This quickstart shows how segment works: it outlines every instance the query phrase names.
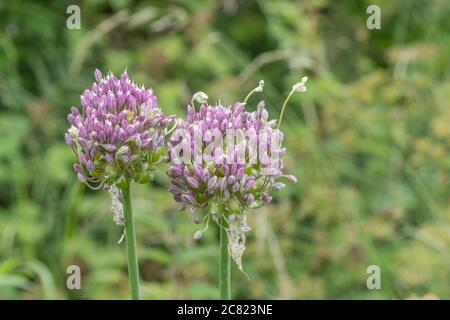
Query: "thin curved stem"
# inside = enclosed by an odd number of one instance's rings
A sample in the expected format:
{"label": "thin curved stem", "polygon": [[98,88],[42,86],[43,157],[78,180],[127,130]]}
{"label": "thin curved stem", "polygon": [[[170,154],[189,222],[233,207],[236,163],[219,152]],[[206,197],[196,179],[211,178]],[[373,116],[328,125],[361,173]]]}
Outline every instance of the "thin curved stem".
{"label": "thin curved stem", "polygon": [[243,103],[247,103],[247,101],[255,91],[255,89],[254,89],[248,93],[243,102]]}
{"label": "thin curved stem", "polygon": [[244,100],[244,104],[246,104],[248,99],[251,97],[253,93],[258,92],[263,92],[264,82],[264,80],[260,80],[259,83],[259,85],[250,92],[249,93],[245,98]]}
{"label": "thin curved stem", "polygon": [[231,283],[230,268],[231,264],[230,263],[230,258],[228,250],[228,236],[226,230],[223,226],[227,224],[224,217],[220,217],[220,223],[221,227],[219,227],[220,231],[220,248],[219,271],[219,286],[220,298],[223,300],[231,300],[231,288],[230,281]]}
{"label": "thin curved stem", "polygon": [[139,272],[137,251],[134,220],[132,212],[132,208],[130,194],[130,186],[127,178],[125,184],[121,189],[123,194],[124,202],[125,231],[127,251],[129,281],[130,281],[132,300],[140,300],[140,291]]}
{"label": "thin curved stem", "polygon": [[296,91],[292,90],[287,97],[284,102],[282,106],[280,115],[278,120],[277,129],[279,129],[281,124],[281,123],[284,113],[286,106],[291,97],[294,93]]}

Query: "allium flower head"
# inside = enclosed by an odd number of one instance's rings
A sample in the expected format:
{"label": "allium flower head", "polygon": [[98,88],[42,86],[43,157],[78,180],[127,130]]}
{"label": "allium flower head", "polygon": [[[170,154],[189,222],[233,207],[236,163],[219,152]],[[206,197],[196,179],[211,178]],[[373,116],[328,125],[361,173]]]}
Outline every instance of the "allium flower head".
{"label": "allium flower head", "polygon": [[[194,211],[207,207],[207,226],[210,217],[217,222],[223,217],[227,220],[227,226],[219,225],[226,228],[229,240],[229,253],[242,271],[241,257],[245,249],[245,234],[251,230],[246,221],[247,209],[256,208],[272,201],[271,192],[286,187],[280,180],[284,178],[296,183],[295,176],[283,174],[283,157],[286,150],[282,146],[283,134],[276,126],[277,120],[270,120],[264,102],[260,102],[255,111],[245,111],[246,103],[237,103],[231,106],[201,104],[197,112],[193,103],[187,108],[187,119],[178,123],[177,128],[169,139],[169,154],[172,164],[168,172],[171,182],[170,191],[176,201],[182,204],[182,208],[189,207]],[[261,82],[252,92],[261,92],[265,82]],[[195,233],[194,238],[199,239],[206,228]]]}
{"label": "allium flower head", "polygon": [[90,89],[85,90],[81,97],[81,110],[72,106],[68,119],[71,126],[65,135],[65,140],[73,149],[79,161],[73,166],[79,180],[94,188],[104,187],[108,189],[126,175],[131,180],[141,183],[145,183],[150,179],[155,166],[161,159],[165,133],[169,123],[175,118],[165,116],[157,105],[157,99],[153,94],[152,90],[140,87],[130,80],[126,71],[117,79],[111,72],[104,78],[100,71],[96,70],[94,74],[96,80]]}
{"label": "allium flower head", "polygon": [[[205,207],[212,201],[223,206],[226,212],[240,212],[253,207],[258,207],[272,200],[268,193],[273,189],[279,190],[285,186],[276,180],[283,177],[295,182],[295,177],[282,174],[283,163],[282,159],[286,150],[280,146],[283,138],[281,131],[275,129],[276,120],[268,121],[268,114],[262,101],[254,112],[246,112],[244,103],[237,103],[231,107],[219,106],[201,105],[200,110],[196,111],[193,106],[188,106],[186,121],[180,121],[175,132],[169,140],[169,156],[172,161],[172,165],[168,172],[172,183],[170,190],[176,201],[192,208],[192,212]],[[177,159],[176,147],[182,145],[190,150],[190,159]],[[210,155],[205,153],[208,146],[213,146],[213,137],[221,135],[222,143],[212,150]],[[200,159],[196,158],[200,149],[204,151]],[[277,140],[274,151],[271,144]],[[236,140],[227,144],[231,137]],[[267,152],[262,155],[262,149]]]}

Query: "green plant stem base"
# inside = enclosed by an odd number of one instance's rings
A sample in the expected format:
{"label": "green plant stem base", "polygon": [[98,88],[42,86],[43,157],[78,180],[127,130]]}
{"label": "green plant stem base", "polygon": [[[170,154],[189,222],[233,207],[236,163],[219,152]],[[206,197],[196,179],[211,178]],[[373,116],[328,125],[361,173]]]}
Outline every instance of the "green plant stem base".
{"label": "green plant stem base", "polygon": [[226,226],[226,222],[224,218],[220,218],[220,247],[219,270],[219,285],[220,299],[225,300],[231,300],[230,271],[230,258],[228,250],[228,238],[227,233],[224,226]]}
{"label": "green plant stem base", "polygon": [[135,230],[135,226],[132,212],[132,208],[130,194],[130,187],[128,179],[125,184],[121,189],[123,194],[124,200],[124,207],[125,229],[126,242],[128,263],[128,270],[131,289],[132,300],[140,300],[140,292],[139,271],[137,251],[136,242]]}

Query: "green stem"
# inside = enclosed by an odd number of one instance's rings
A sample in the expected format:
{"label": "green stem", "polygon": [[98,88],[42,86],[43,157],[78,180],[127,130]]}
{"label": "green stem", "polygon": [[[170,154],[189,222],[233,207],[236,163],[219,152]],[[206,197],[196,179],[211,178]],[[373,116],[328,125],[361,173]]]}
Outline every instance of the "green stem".
{"label": "green stem", "polygon": [[248,94],[245,98],[243,102],[246,103],[247,101],[250,97],[255,91],[255,89],[252,90],[252,91],[248,93]]}
{"label": "green stem", "polygon": [[295,91],[293,90],[292,90],[287,97],[284,102],[282,106],[280,115],[278,121],[277,129],[279,129],[281,124],[282,119],[284,114],[285,109],[288,102]]}
{"label": "green stem", "polygon": [[130,194],[130,187],[128,178],[121,189],[123,194],[124,202],[124,207],[125,229],[127,252],[129,280],[130,280],[132,299],[135,300],[140,300],[140,291],[139,272],[137,252],[136,245],[135,226],[132,212],[132,208]]}
{"label": "green stem", "polygon": [[226,222],[223,216],[220,220],[220,248],[219,271],[219,286],[220,298],[223,300],[231,300],[230,271],[230,258],[228,250],[228,238],[226,230],[224,226],[226,226]]}

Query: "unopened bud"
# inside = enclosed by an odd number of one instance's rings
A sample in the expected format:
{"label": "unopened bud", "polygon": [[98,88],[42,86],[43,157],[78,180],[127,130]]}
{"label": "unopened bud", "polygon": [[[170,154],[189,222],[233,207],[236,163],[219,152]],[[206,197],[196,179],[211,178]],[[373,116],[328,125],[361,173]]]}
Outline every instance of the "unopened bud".
{"label": "unopened bud", "polygon": [[100,82],[102,79],[102,74],[100,70],[96,69],[95,68],[94,76],[96,81],[100,83]]}
{"label": "unopened bud", "polygon": [[301,80],[301,81],[295,84],[294,85],[292,88],[293,91],[296,92],[306,92],[307,89],[305,85],[308,79],[308,77],[304,76]]}
{"label": "unopened bud", "polygon": [[87,180],[85,176],[81,173],[78,173],[77,176],[78,180],[83,183],[85,183]]}
{"label": "unopened bud", "polygon": [[68,130],[68,132],[70,136],[73,140],[77,140],[79,135],[79,129],[74,126],[71,126]]}
{"label": "unopened bud", "polygon": [[203,232],[200,230],[198,231],[196,231],[193,236],[194,239],[197,240],[201,238],[203,236]]}
{"label": "unopened bud", "polygon": [[208,100],[208,95],[207,97],[206,93],[200,91],[194,94],[192,99],[202,104],[206,104]]}
{"label": "unopened bud", "polygon": [[127,155],[129,151],[130,148],[127,146],[121,146],[116,153],[116,157],[119,157],[123,155]]}
{"label": "unopened bud", "polygon": [[257,87],[253,90],[256,92],[262,92],[263,90],[264,84],[264,80],[260,80],[258,87]]}

